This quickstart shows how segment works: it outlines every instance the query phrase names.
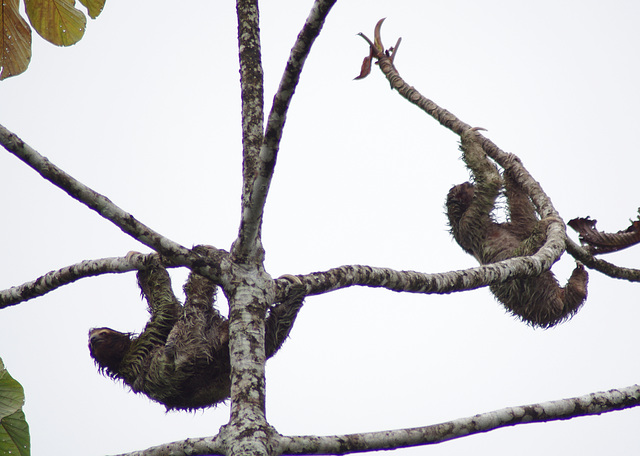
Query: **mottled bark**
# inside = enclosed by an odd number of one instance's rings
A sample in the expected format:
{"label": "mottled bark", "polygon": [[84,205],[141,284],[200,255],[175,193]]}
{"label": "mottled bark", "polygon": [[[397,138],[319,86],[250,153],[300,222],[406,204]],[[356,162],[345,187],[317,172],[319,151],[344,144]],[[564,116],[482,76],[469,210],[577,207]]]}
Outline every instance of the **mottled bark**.
{"label": "mottled bark", "polygon": [[596,415],[624,408],[640,405],[640,385],[634,385],[629,387],[560,400],[507,408],[477,415],[429,426],[388,431],[324,437],[313,436],[283,437],[279,450],[284,454],[341,454],[409,447],[420,445],[433,444],[518,424],[564,420],[580,416]]}
{"label": "mottled bark", "polygon": [[259,176],[259,154],[263,139],[263,123],[264,119],[263,102],[263,74],[261,58],[258,1],[254,0],[238,0],[236,4],[237,8],[242,116],[243,191],[242,196],[241,220],[238,237],[231,250],[232,257],[239,263],[263,261],[264,255],[260,239],[263,206],[267,193],[260,188],[266,185]]}
{"label": "mottled bark", "polygon": [[[591,416],[640,405],[640,384],[627,387],[559,400],[506,408],[429,426],[367,433],[327,436],[273,436],[276,443],[273,454],[346,454],[408,447],[422,445],[434,444],[514,425],[564,420],[582,416]],[[218,438],[209,437],[175,442],[120,456],[188,456],[222,454]]]}
{"label": "mottled bark", "polygon": [[263,136],[263,79],[260,48],[258,5],[250,1],[238,1],[237,6],[239,24],[238,31],[242,98],[243,164],[243,181],[242,214],[238,238],[232,249],[233,258],[240,263],[254,259],[262,261],[264,253],[261,243],[260,234],[264,207],[273,175],[280,143],[288,110],[307,57],[316,38],[319,34],[326,18],[336,0],[317,0],[312,7],[311,11],[292,49],[285,69],[275,96]]}
{"label": "mottled bark", "polygon": [[83,184],[56,166],[28,145],[17,136],[0,125],[0,144],[36,171],[44,178],[64,191],[72,197],[96,212],[102,217],[110,221],[123,231],[142,243],[162,254],[185,262],[190,250],[165,237],[138,221],[133,216],[117,206],[107,198]]}

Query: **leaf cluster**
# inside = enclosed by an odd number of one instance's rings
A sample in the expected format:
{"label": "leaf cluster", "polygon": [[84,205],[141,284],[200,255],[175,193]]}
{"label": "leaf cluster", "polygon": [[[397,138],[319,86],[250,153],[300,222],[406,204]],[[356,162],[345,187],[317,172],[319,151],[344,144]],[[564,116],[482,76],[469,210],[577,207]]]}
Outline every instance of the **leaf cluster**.
{"label": "leaf cluster", "polygon": [[[75,8],[75,0],[23,0],[29,24],[19,12],[20,0],[4,0],[0,5],[0,80],[23,73],[27,68],[31,59],[31,27],[48,42],[60,46],[69,46],[75,44],[83,37],[86,26],[86,18],[83,12]],[[93,20],[101,13],[106,0],[79,0],[87,9],[89,15]]]}

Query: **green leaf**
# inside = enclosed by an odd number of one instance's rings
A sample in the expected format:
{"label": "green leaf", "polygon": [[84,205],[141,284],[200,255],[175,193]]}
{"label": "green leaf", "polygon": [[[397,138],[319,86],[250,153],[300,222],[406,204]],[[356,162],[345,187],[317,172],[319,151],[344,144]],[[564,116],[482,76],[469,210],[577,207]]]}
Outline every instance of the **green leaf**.
{"label": "green leaf", "polygon": [[74,44],[80,40],[84,33],[86,25],[86,18],[83,13],[74,7],[76,0],[25,0],[27,14],[32,26],[43,38],[52,43],[61,46],[68,46]]}
{"label": "green leaf", "polygon": [[80,0],[80,3],[84,5],[87,8],[89,16],[94,19],[100,14],[105,4],[106,0]]}
{"label": "green leaf", "polygon": [[0,359],[0,419],[11,415],[17,411],[20,410],[24,403],[24,392],[20,383],[13,379],[5,368]]}
{"label": "green leaf", "polygon": [[19,0],[2,0],[0,6],[0,80],[17,75],[25,71],[29,64],[31,56],[31,29],[27,23],[19,14]]}
{"label": "green leaf", "polygon": [[11,454],[15,455],[26,456],[30,456],[30,441],[28,425],[23,411],[19,410],[13,414],[0,420],[0,454],[5,455]]}
{"label": "green leaf", "polygon": [[22,386],[8,374],[0,357],[0,455],[15,454],[13,455],[30,456],[30,440],[28,427],[22,407],[24,403],[24,392]]}

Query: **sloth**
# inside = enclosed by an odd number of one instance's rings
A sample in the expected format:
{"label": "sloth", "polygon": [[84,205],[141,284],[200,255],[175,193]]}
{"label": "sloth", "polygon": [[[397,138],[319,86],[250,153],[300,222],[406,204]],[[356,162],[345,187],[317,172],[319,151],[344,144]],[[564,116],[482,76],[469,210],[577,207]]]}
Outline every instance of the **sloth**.
{"label": "sloth", "polygon": [[[213,406],[227,399],[230,394],[229,322],[214,306],[216,287],[211,281],[192,272],[184,287],[186,301],[183,307],[172,292],[170,278],[166,270],[159,261],[155,260],[136,275],[143,295],[147,300],[151,317],[141,334],[123,333],[106,327],[94,328],[89,331],[89,351],[101,372],[112,378],[121,380],[135,392],[144,394],[153,400],[163,404],[168,410],[177,409],[191,410]],[[271,308],[265,324],[265,350],[267,358],[273,356],[288,336],[298,312],[302,306],[305,288],[301,285],[294,285],[285,300]]]}
{"label": "sloth", "polygon": [[[538,220],[533,202],[507,169],[502,176],[494,163],[489,160],[476,138],[473,130],[461,135],[461,148],[464,160],[473,177],[473,183],[467,182],[454,186],[447,195],[446,208],[451,234],[464,251],[472,255],[483,265],[515,257],[533,255],[544,243],[549,219]],[[580,308],[586,299],[588,275],[583,265],[578,263],[563,289],[551,271],[546,271],[538,276],[514,279],[504,283],[493,285],[489,288],[500,303],[511,313],[534,327],[548,328],[572,317]],[[503,186],[508,208],[508,222],[497,223],[491,215]]]}

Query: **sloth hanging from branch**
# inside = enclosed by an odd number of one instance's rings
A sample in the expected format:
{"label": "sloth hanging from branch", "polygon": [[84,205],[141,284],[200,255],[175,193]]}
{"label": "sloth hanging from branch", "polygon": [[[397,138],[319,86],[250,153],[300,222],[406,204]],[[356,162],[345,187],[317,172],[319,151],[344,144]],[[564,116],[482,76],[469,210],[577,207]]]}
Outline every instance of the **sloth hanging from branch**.
{"label": "sloth hanging from branch", "polygon": [[[121,380],[135,392],[144,394],[153,400],[165,405],[167,409],[194,409],[212,406],[227,399],[230,393],[229,321],[214,307],[216,286],[209,280],[192,272],[184,287],[186,301],[183,307],[172,292],[169,275],[158,259],[152,257],[147,267],[137,273],[139,287],[148,303],[151,318],[140,335],[120,332],[106,327],[94,328],[89,331],[89,351],[102,372],[112,378]],[[265,354],[268,359],[280,348],[287,337],[303,302],[305,287],[294,284],[287,298],[270,309],[265,325]]]}
{"label": "sloth hanging from branch", "polygon": [[[483,265],[515,257],[534,255],[546,241],[546,230],[552,220],[548,218],[539,220],[533,202],[508,169],[501,175],[496,166],[487,156],[479,141],[477,130],[464,124],[452,114],[421,95],[411,86],[405,83],[395,69],[393,64],[400,42],[386,51],[381,38],[381,28],[384,18],[375,25],[373,42],[363,34],[359,34],[369,45],[369,55],[364,59],[360,74],[354,79],[362,79],[369,76],[374,58],[391,84],[401,95],[436,119],[444,126],[460,136],[463,159],[473,178],[473,183],[467,182],[455,186],[449,191],[446,202],[447,215],[452,235],[464,251],[472,255]],[[551,270],[537,276],[513,279],[490,287],[495,296],[507,310],[532,326],[549,328],[573,316],[586,300],[588,275],[583,265],[578,263],[564,288],[560,287]],[[503,189],[508,203],[508,222],[497,223],[492,215],[498,197]]]}
{"label": "sloth hanging from branch", "polygon": [[[461,147],[464,162],[473,176],[473,183],[467,182],[455,186],[449,191],[446,202],[447,214],[452,235],[464,251],[472,255],[483,265],[515,257],[532,255],[541,247],[546,238],[547,219],[538,220],[534,205],[526,192],[506,169],[501,176],[494,162],[490,161],[476,137],[475,128],[461,134]],[[578,263],[564,288],[560,287],[552,272],[546,271],[539,276],[515,279],[489,287],[507,310],[533,326],[549,328],[571,317],[580,309],[586,298],[588,275],[583,265]],[[503,188],[508,204],[508,222],[498,224],[492,216],[496,201]]]}

